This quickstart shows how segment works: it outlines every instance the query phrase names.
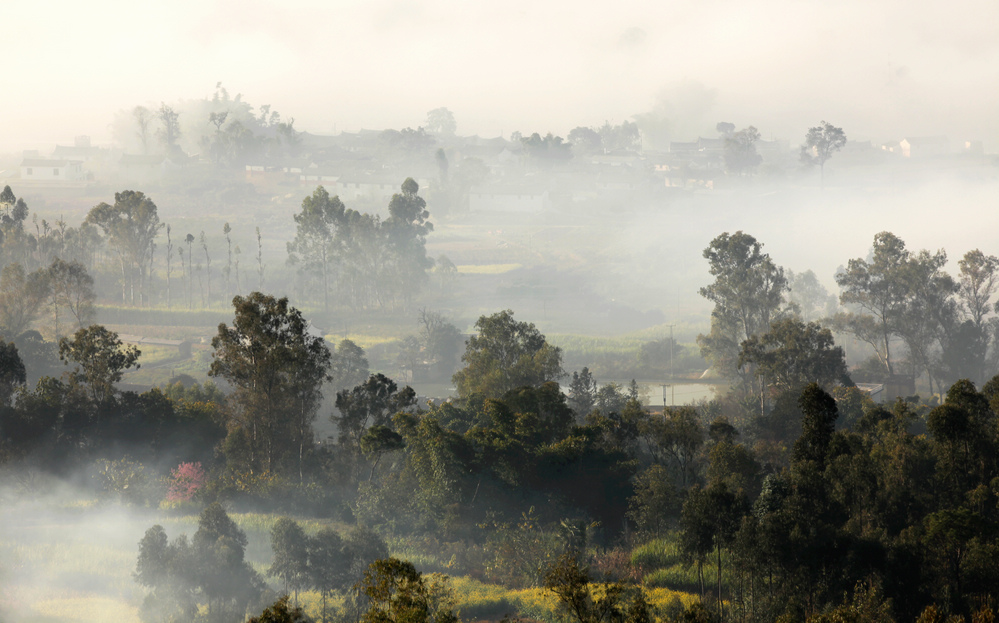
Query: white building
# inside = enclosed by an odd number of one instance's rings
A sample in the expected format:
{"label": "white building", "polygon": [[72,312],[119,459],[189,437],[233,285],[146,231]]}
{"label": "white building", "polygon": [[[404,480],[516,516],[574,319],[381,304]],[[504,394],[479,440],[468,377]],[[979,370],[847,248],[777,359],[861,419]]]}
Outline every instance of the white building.
{"label": "white building", "polygon": [[950,155],[950,147],[948,138],[944,136],[937,136],[933,137],[905,137],[899,144],[902,156],[908,158],[935,157]]}
{"label": "white building", "polygon": [[81,162],[77,161],[35,158],[22,160],[20,167],[22,181],[30,182],[57,183],[77,182],[85,180],[85,175]]}

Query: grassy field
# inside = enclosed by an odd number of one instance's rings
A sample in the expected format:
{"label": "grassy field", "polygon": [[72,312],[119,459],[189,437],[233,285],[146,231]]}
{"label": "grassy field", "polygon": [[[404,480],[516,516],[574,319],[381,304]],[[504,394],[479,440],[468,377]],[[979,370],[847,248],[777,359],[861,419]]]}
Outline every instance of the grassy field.
{"label": "grassy field", "polygon": [[[670,365],[668,355],[664,354],[655,360],[647,360],[642,357],[643,346],[651,342],[660,341],[665,337],[660,329],[654,327],[647,330],[615,336],[602,336],[571,334],[551,334],[547,336],[549,342],[563,349],[563,366],[569,373],[587,367],[598,382],[635,378],[639,380],[646,379],[666,378]],[[677,379],[695,380],[709,365],[700,357],[698,347],[692,343],[676,343],[673,354],[673,371]]]}
{"label": "grassy field", "polygon": [[127,372],[122,379],[124,383],[143,386],[158,386],[166,383],[173,377],[180,374],[186,374],[194,378],[199,382],[204,382],[208,378],[207,373],[212,360],[211,349],[203,345],[198,345],[192,348],[192,353],[190,357],[180,357],[176,348],[172,347],[151,345],[140,345],[141,354],[139,360],[139,369]]}
{"label": "grassy field", "polygon": [[[698,575],[697,566],[684,560],[678,535],[673,534],[665,538],[653,540],[635,549],[631,556],[631,564],[644,572],[643,582],[646,587],[693,593],[700,591],[700,579]],[[705,584],[708,588],[717,584],[717,569],[714,565],[715,558],[712,554],[702,569]],[[722,581],[724,587],[728,588],[728,571],[730,560],[728,554],[723,552],[722,559],[723,566]]]}
{"label": "grassy field", "polygon": [[642,345],[650,340],[632,336],[619,336],[611,337],[578,335],[574,334],[553,334],[546,336],[552,344],[572,353],[581,358],[592,358],[596,356],[611,354],[622,356],[637,356]]}
{"label": "grassy field", "polygon": [[341,335],[336,335],[332,334],[324,336],[326,340],[332,344],[337,344],[344,339],[348,339],[367,351],[374,347],[387,345],[398,341],[400,337],[381,334],[382,335],[370,335],[358,333],[350,333],[345,336]]}
{"label": "grassy field", "polygon": [[96,305],[97,322],[107,325],[131,325],[147,327],[187,327],[210,328],[216,327],[220,322],[231,322],[233,315],[232,308],[227,306],[213,309],[184,309],[177,305],[171,308],[161,307],[153,307],[141,308],[111,305]]}

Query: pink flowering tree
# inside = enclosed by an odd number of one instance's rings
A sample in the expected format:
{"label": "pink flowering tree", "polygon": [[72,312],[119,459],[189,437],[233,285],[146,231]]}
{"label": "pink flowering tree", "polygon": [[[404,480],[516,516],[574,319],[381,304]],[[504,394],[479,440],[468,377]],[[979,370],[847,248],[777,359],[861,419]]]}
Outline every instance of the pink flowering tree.
{"label": "pink flowering tree", "polygon": [[202,488],[206,481],[206,474],[200,462],[194,463],[182,463],[172,470],[166,499],[171,502],[177,502],[190,501],[198,490]]}

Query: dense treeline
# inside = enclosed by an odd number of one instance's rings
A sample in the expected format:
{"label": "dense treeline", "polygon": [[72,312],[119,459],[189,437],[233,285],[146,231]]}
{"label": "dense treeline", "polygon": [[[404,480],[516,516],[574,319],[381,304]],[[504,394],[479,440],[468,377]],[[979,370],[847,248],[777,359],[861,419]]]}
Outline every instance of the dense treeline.
{"label": "dense treeline", "polygon": [[[889,408],[875,404],[835,375],[821,385],[791,379],[764,415],[746,418],[737,399],[650,413],[626,392],[597,408],[592,385],[577,384],[567,397],[553,380],[562,376],[561,355],[531,324],[517,321],[509,311],[481,318],[458,378],[460,399],[419,408],[411,391],[378,374],[337,398],[338,439],[318,445],[311,434],[315,394],[333,367],[330,353],[304,331],[304,319],[285,302],[257,293],[238,301],[233,326],[220,326],[213,372],[235,388],[225,397],[211,389],[152,391],[138,396],[113,390],[114,376],[134,363],[134,349],[123,349],[103,327],[89,327],[62,344],[63,356],[79,365],[65,380],[46,379],[33,393],[16,387],[24,381],[15,350],[8,347],[4,431],[8,452],[79,456],[81,452],[109,455],[125,445],[137,458],[178,460],[175,437],[188,438],[189,456],[208,461],[209,473],[192,498],[260,507],[278,503],[297,512],[337,518],[453,552],[453,570],[512,586],[548,586],[557,593],[571,579],[589,578],[583,564],[602,566],[616,544],[675,539],[697,574],[695,587],[709,607],[700,614],[752,620],[803,619],[860,603],[896,620],[913,620],[927,607],[965,616],[989,604],[996,581],[997,469],[999,378],[978,389],[968,380],[952,385],[942,404],[932,408],[900,400]],[[139,576],[148,586],[179,590],[170,561],[211,552],[227,565],[242,563],[209,547],[166,542],[162,529],[152,529],[143,542]],[[191,584],[170,602],[181,612],[201,600],[222,620],[245,611],[251,602],[244,592],[263,581],[247,570],[245,580],[218,588]],[[296,528],[286,522],[275,532],[275,575],[292,587],[308,583],[311,540],[296,544]],[[108,465],[105,485],[133,503],[149,503],[138,495],[141,464]],[[241,544],[219,515],[211,539]],[[159,577],[145,566],[159,550]],[[213,461],[208,448],[218,441],[222,453]],[[350,584],[340,578],[330,591]]]}

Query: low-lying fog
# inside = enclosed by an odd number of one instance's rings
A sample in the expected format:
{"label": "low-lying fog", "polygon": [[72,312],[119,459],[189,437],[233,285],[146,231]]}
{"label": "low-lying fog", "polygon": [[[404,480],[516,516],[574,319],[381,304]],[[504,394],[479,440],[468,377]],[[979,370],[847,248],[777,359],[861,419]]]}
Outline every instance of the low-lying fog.
{"label": "low-lying fog", "polygon": [[[419,300],[455,321],[455,335],[470,333],[477,317],[508,308],[554,338],[670,333],[693,354],[696,335],[709,329],[711,305],[697,291],[712,280],[702,252],[718,234],[741,230],[756,237],[776,264],[796,273],[812,270],[831,295],[839,294],[833,275],[852,258],[867,257],[875,234],[887,230],[902,238],[911,251],[946,249],[952,276],[960,258],[974,248],[999,256],[999,114],[999,4],[991,0],[949,3],[897,0],[806,3],[799,0],[601,3],[508,1],[459,3],[442,0],[368,2],[189,0],[126,3],[98,0],[91,2],[13,2],[4,7],[6,56],[0,178],[29,204],[32,232],[62,220],[76,228],[98,202],[114,200],[121,156],[139,154],[138,113],[183,112],[181,145],[158,139],[159,125],[141,126],[144,155],[172,153],[192,178],[135,185],[157,203],[159,223],[172,225],[173,310],[184,309],[198,326],[171,326],[170,339],[195,341],[197,356],[166,360],[159,372],[190,363],[203,382],[215,314],[232,318],[218,291],[227,250],[223,222],[242,255],[243,285],[230,290],[292,296],[292,304],[319,310],[318,299],[295,301],[296,267],[288,263],[287,243],[295,237],[294,216],[317,185],[289,176],[268,188],[247,182],[245,166],[302,167],[294,140],[309,133],[309,159],[359,175],[446,180],[436,148],[448,148],[452,176],[468,153],[487,171],[475,182],[443,189],[466,201],[473,185],[512,181],[526,187],[539,179],[563,192],[554,209],[535,214],[438,212],[431,192],[424,192],[435,231],[426,237],[427,258],[447,255],[456,267],[515,267],[483,277],[464,274],[452,294],[435,293]],[[0,474],[0,622],[135,621],[145,590],[133,580],[139,540],[150,526],[163,523],[170,538],[196,531],[195,520],[99,501],[92,479],[84,472],[71,482],[24,471]],[[713,164],[720,183],[715,190],[665,188],[662,168],[671,142],[717,139],[719,121],[755,127],[782,152],[753,176],[734,175]],[[513,133],[567,136],[573,128],[599,127],[637,121],[632,178],[577,155],[562,175],[545,155],[534,160]],[[325,337],[370,337],[389,376],[402,367],[384,346],[416,332],[414,308],[379,309],[381,325],[366,318],[374,303],[344,304],[320,318]],[[20,184],[24,158],[45,158],[74,138],[104,155],[78,186]],[[826,164],[824,188],[817,170],[797,167],[797,145],[824,118],[870,149],[863,163],[838,153]],[[642,201],[609,200],[604,204],[564,201],[572,181],[591,182],[596,169],[616,183],[652,187]],[[243,121],[261,119],[259,137],[248,131],[251,147],[252,161],[207,156],[242,104]],[[428,144],[406,150],[373,132],[426,126],[427,112],[447,106],[458,127],[427,138]],[[921,160],[886,155],[881,143],[944,134],[955,148],[951,156]],[[267,531],[247,525],[248,557],[259,570],[271,561]],[[118,278],[109,254],[100,263],[106,291],[98,292],[98,305],[116,305]],[[363,129],[372,149],[360,155],[334,138]],[[640,380],[645,403],[662,405],[664,389],[651,376]],[[710,385],[675,387],[677,403],[707,398]],[[153,269],[162,283],[166,229],[155,241]],[[159,312],[168,307],[158,292],[150,310],[123,304],[126,312]],[[514,138],[496,149],[471,136]],[[957,155],[966,140],[981,148],[963,160]],[[870,350],[853,349],[844,337],[853,364]],[[435,381],[441,393],[454,391],[445,377]],[[316,430],[330,433],[328,409]],[[163,328],[123,324],[136,332]],[[211,128],[221,111],[232,117]],[[686,373],[696,376],[697,354]],[[374,212],[385,218],[386,200]]]}
{"label": "low-lying fog", "polygon": [[313,0],[283,2],[179,1],[124,4],[105,0],[86,3],[7,3],[8,45],[20,52],[6,74],[14,93],[0,101],[0,115],[9,120],[0,147],[11,149],[88,133],[103,143],[108,137],[107,112],[128,104],[201,97],[220,80],[255,100],[288,112],[313,133],[419,125],[426,110],[446,105],[458,115],[460,133],[492,136],[533,128],[565,135],[573,126],[617,122],[651,111],[664,116],[680,140],[706,133],[720,118],[758,127],[766,138],[796,140],[802,127],[824,118],[845,127],[856,138],[886,140],[893,135],[951,134],[985,141],[994,151],[999,131],[993,111],[997,108],[997,6],[987,0],[956,3],[893,0],[840,2],[835,5],[779,0],[749,4],[728,0],[699,3],[634,2],[599,8],[566,1],[457,3],[440,0],[323,3]]}
{"label": "low-lying fog", "polygon": [[[120,505],[114,499],[99,499],[93,481],[82,471],[68,482],[34,472],[12,473],[7,469],[0,478],[0,620],[12,622],[95,621],[138,621],[137,609],[148,591],[134,581],[139,542],[147,530],[155,524],[162,525],[171,539],[185,533],[190,538],[197,530],[197,517],[173,515],[147,508]],[[247,559],[260,569],[271,562],[271,551],[268,531],[244,524],[249,543],[246,552]],[[243,522],[242,516],[234,515],[238,522]]]}

